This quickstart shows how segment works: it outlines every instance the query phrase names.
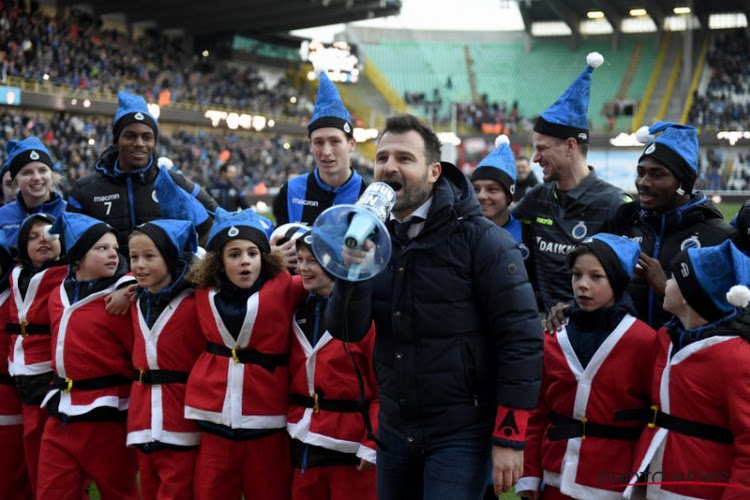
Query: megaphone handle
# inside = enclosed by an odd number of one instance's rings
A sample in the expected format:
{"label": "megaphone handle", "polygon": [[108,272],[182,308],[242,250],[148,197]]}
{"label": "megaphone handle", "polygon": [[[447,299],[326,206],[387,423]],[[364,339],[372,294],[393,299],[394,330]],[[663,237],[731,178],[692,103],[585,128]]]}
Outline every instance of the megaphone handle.
{"label": "megaphone handle", "polygon": [[349,268],[347,277],[349,281],[356,281],[359,277],[361,266],[361,264],[352,264]]}

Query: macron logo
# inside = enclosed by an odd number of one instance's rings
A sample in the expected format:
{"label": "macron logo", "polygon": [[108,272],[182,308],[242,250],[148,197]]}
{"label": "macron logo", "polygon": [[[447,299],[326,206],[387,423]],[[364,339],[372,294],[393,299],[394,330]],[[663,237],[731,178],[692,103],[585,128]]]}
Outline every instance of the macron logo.
{"label": "macron logo", "polygon": [[312,206],[316,207],[319,205],[318,201],[313,200],[309,200],[298,198],[296,198],[296,197],[292,199],[292,203],[294,204],[306,206]]}
{"label": "macron logo", "polygon": [[95,196],[93,199],[94,202],[108,202],[119,199],[120,197],[119,193],[116,193],[112,194],[99,196]]}

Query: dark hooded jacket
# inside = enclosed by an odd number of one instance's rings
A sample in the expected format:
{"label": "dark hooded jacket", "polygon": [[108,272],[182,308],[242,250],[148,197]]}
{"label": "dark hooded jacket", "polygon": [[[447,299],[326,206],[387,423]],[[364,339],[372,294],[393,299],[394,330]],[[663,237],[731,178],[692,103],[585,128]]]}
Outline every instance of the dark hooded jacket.
{"label": "dark hooded jacket", "polygon": [[434,186],[432,203],[422,231],[414,238],[403,244],[392,234],[392,256],[384,271],[371,280],[354,285],[338,280],[327,310],[328,330],[336,339],[356,341],[362,339],[374,318],[376,329],[375,363],[381,404],[379,424],[406,434],[407,442],[422,445],[448,440],[490,438],[498,405],[518,409],[531,409],[536,405],[541,378],[543,345],[535,299],[517,245],[509,234],[483,217],[478,201],[467,178],[453,165],[443,164],[442,174]]}
{"label": "dark hooded jacket", "polygon": [[[127,255],[128,237],[134,228],[143,223],[162,218],[161,211],[154,192],[154,182],[160,171],[155,157],[144,167],[127,174],[118,167],[118,151],[111,145],[102,155],[96,165],[95,171],[76,181],[68,200],[68,210],[85,214],[108,223],[118,231],[118,243],[122,254]],[[192,194],[208,211],[213,212],[217,206],[216,202],[199,186],[170,169],[169,173],[178,185],[187,192]],[[201,237],[210,229],[211,223],[210,219],[196,228]]]}
{"label": "dark hooded jacket", "polygon": [[[701,193],[694,193],[688,203],[670,212],[661,214],[648,210],[642,209],[637,201],[621,205],[613,223],[615,233],[638,241],[643,252],[659,261],[663,269],[668,272],[670,262],[682,250],[692,247],[703,247],[716,245],[731,237],[736,230],[723,220],[723,216],[716,206]],[[663,297],[652,290],[645,278],[637,276],[631,283],[628,289],[637,311],[637,317],[657,330],[670,318],[670,314],[663,310]]]}

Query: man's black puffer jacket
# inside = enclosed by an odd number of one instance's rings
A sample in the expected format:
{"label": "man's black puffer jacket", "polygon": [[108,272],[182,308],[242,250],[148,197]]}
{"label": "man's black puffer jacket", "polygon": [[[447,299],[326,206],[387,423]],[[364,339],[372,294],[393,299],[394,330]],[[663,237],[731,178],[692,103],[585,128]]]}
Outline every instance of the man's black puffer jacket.
{"label": "man's black puffer jacket", "polygon": [[424,444],[448,440],[490,437],[498,405],[518,409],[535,408],[541,380],[543,346],[535,299],[516,245],[510,234],[485,219],[468,179],[454,166],[444,163],[442,173],[435,185],[432,204],[423,229],[416,237],[404,245],[392,238],[392,256],[386,269],[372,280],[354,285],[338,281],[328,307],[328,327],[334,338],[356,340],[363,336],[374,318],[376,328],[375,364],[380,391],[380,424],[405,433],[411,443]]}

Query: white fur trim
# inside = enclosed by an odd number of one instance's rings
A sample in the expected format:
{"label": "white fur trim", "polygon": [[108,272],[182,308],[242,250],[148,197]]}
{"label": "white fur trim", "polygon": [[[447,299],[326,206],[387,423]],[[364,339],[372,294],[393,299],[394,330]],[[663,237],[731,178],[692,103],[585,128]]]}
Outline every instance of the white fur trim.
{"label": "white fur trim", "polygon": [[[157,441],[165,443],[182,446],[195,446],[200,444],[200,432],[182,432],[162,431]],[[152,442],[157,440],[151,429],[145,429],[127,433],[126,445],[130,446],[132,445]]]}
{"label": "white fur trim", "polygon": [[514,488],[516,494],[525,491],[538,491],[541,483],[541,478],[528,476],[529,477],[523,477],[519,479]]}
{"label": "white fur trim", "polygon": [[510,141],[507,135],[503,134],[497,136],[494,142],[495,148],[499,148],[502,144],[510,144]]}
{"label": "white fur trim", "polygon": [[158,158],[157,163],[159,167],[164,166],[168,168],[172,168],[174,165],[173,161],[169,158],[164,156]]}
{"label": "white fur trim", "polygon": [[376,450],[372,448],[362,445],[360,445],[356,453],[356,456],[372,464],[376,464]]}
{"label": "white fur trim", "polygon": [[0,426],[10,426],[21,425],[23,422],[23,416],[20,414],[16,414],[12,415],[0,415]]}
{"label": "white fur trim", "polygon": [[592,52],[587,55],[586,60],[587,64],[591,67],[595,69],[602,65],[604,61],[604,56],[600,53],[596,52]]}
{"label": "white fur trim", "polygon": [[636,138],[640,143],[645,144],[649,144],[655,140],[655,136],[650,133],[648,126],[641,126],[636,132]]}
{"label": "white fur trim", "polygon": [[727,301],[732,305],[736,307],[746,308],[750,302],[750,289],[743,285],[736,285],[731,287],[729,291],[726,294]]}
{"label": "white fur trim", "polygon": [[59,239],[59,235],[60,234],[50,233],[51,225],[45,225],[43,230],[44,238],[48,241],[55,241]]}

